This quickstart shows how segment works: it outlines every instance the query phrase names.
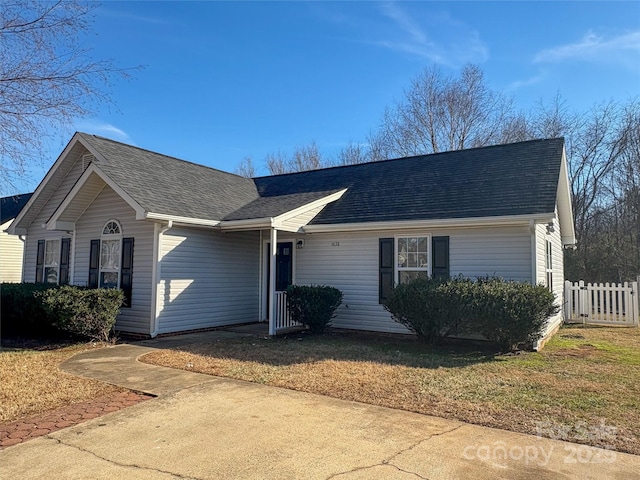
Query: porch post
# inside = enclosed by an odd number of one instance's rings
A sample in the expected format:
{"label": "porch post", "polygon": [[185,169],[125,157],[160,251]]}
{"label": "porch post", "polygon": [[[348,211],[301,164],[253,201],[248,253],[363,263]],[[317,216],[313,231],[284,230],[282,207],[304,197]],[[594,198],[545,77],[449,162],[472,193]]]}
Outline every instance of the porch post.
{"label": "porch post", "polygon": [[275,297],[276,285],[276,266],[277,244],[277,229],[272,227],[270,230],[270,253],[269,260],[270,264],[269,277],[269,290],[268,294],[269,304],[269,335],[276,335],[276,320],[275,316],[276,312],[276,301]]}

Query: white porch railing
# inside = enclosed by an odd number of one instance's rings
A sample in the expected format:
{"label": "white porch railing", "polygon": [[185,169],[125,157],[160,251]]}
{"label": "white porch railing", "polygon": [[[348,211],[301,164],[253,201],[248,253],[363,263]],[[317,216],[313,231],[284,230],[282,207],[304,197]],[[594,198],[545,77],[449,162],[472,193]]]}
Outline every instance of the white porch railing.
{"label": "white porch railing", "polygon": [[639,326],[638,282],[634,282],[619,284],[586,284],[582,281],[575,283],[565,281],[565,321],[570,322],[577,322],[589,324]]}
{"label": "white porch railing", "polygon": [[303,325],[294,321],[290,318],[287,302],[287,296],[285,291],[275,291],[275,329],[276,331],[294,327],[303,327]]}

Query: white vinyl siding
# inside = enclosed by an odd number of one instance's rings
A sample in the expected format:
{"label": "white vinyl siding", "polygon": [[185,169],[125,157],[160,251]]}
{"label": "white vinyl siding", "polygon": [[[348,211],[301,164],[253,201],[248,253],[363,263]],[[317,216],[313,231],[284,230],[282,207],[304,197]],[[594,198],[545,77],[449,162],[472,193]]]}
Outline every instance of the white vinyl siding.
{"label": "white vinyl siding", "polygon": [[[54,211],[64,199],[82,173],[82,161],[75,163],[70,169],[69,173],[62,181],[60,185],[51,196],[43,207],[38,213],[29,227],[27,233],[27,239],[25,243],[24,280],[26,282],[34,283],[36,274],[36,261],[38,240],[54,239],[58,239],[62,236],[66,236],[64,232],[48,230],[43,226],[50,218]],[[70,248],[73,249],[73,243]]]}
{"label": "white vinyl siding", "polygon": [[301,227],[305,225],[315,217],[326,205],[320,205],[320,206],[290,218],[282,222],[282,227],[288,231],[298,231]]}
{"label": "white vinyl siding", "polygon": [[110,187],[105,187],[76,223],[75,256],[73,283],[77,285],[88,285],[90,244],[91,240],[100,240],[106,222],[112,219],[118,220],[122,228],[122,238],[134,237],[133,280],[132,289],[131,308],[122,308],[117,320],[116,329],[126,332],[145,334],[150,334],[151,297],[152,287],[153,237],[154,227],[152,222],[136,220],[134,210],[119,196]]}
{"label": "white vinyl siding", "polygon": [[[8,228],[12,221],[11,219],[0,226],[0,282],[21,282],[22,278],[22,271],[24,247],[23,241],[16,235],[9,235],[4,230]],[[34,267],[34,277],[35,275],[35,265]]]}
{"label": "white vinyl siding", "polygon": [[164,333],[197,329],[257,321],[259,314],[259,232],[225,233],[202,229],[173,227],[161,236],[160,283],[158,287],[158,333]]}
{"label": "white vinyl siding", "polygon": [[[509,280],[531,282],[531,237],[528,226],[519,228],[515,227],[495,228],[478,230],[474,229],[455,231],[450,235],[450,275],[454,277],[460,275],[471,278],[490,276],[500,277]],[[448,233],[438,233],[438,235],[448,235]]]}
{"label": "white vinyl siding", "polygon": [[[316,234],[306,235],[304,248],[296,251],[296,284],[326,284],[340,289],[344,294],[344,299],[332,324],[337,328],[358,329],[386,332],[407,333],[406,329],[392,320],[390,316],[378,302],[379,260],[379,239],[410,234],[406,231],[396,232],[383,232]],[[450,272],[452,276],[462,275],[473,278],[480,276],[493,275],[512,280],[531,281],[531,235],[527,225],[520,227],[470,229],[433,229],[428,232],[421,230],[414,234],[428,233],[434,236],[450,236]],[[279,237],[279,242],[286,239]]]}
{"label": "white vinyl siding", "polygon": [[[540,224],[536,225],[536,279],[537,284],[547,285],[546,274],[546,242],[549,241],[552,249],[551,253],[552,261],[553,283],[552,290],[555,295],[557,305],[562,305],[564,296],[564,264],[563,257],[564,251],[562,245],[560,226],[556,210],[556,215],[553,221],[553,232],[548,233],[547,224]],[[554,328],[562,319],[562,310],[548,324],[548,330]]]}

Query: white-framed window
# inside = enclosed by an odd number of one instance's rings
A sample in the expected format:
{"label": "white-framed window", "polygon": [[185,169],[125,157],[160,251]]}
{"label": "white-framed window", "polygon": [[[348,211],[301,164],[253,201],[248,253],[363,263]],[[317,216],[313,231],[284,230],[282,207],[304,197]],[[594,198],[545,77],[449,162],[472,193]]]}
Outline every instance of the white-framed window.
{"label": "white-framed window", "polygon": [[421,234],[417,235],[397,235],[395,238],[395,250],[396,254],[395,271],[395,283],[400,284],[407,283],[414,279],[419,278],[427,279],[430,275],[430,252],[431,236],[427,234]]}
{"label": "white-framed window", "polygon": [[100,245],[99,280],[99,287],[104,288],[120,288],[120,265],[122,242],[122,228],[117,220],[109,220],[103,228]]}
{"label": "white-framed window", "polygon": [[61,245],[61,239],[45,239],[44,258],[43,267],[44,271],[43,282],[51,284],[59,284],[60,267]]}
{"label": "white-framed window", "polygon": [[546,240],[545,265],[546,279],[546,283],[549,290],[553,291],[553,267],[552,244],[550,240]]}

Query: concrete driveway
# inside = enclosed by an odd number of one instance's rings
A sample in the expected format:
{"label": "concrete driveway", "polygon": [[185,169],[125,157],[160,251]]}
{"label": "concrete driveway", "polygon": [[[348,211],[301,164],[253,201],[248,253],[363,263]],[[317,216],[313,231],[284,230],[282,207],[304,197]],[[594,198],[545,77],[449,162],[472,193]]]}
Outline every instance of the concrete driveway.
{"label": "concrete driveway", "polygon": [[137,384],[158,394],[157,398],[4,450],[0,452],[0,479],[297,479],[513,479],[640,479],[640,457],[422,415],[244,382],[188,373],[138,363],[135,357],[163,343],[153,344],[117,346],[76,356],[64,368],[77,374],[109,377],[111,382],[131,386]]}

